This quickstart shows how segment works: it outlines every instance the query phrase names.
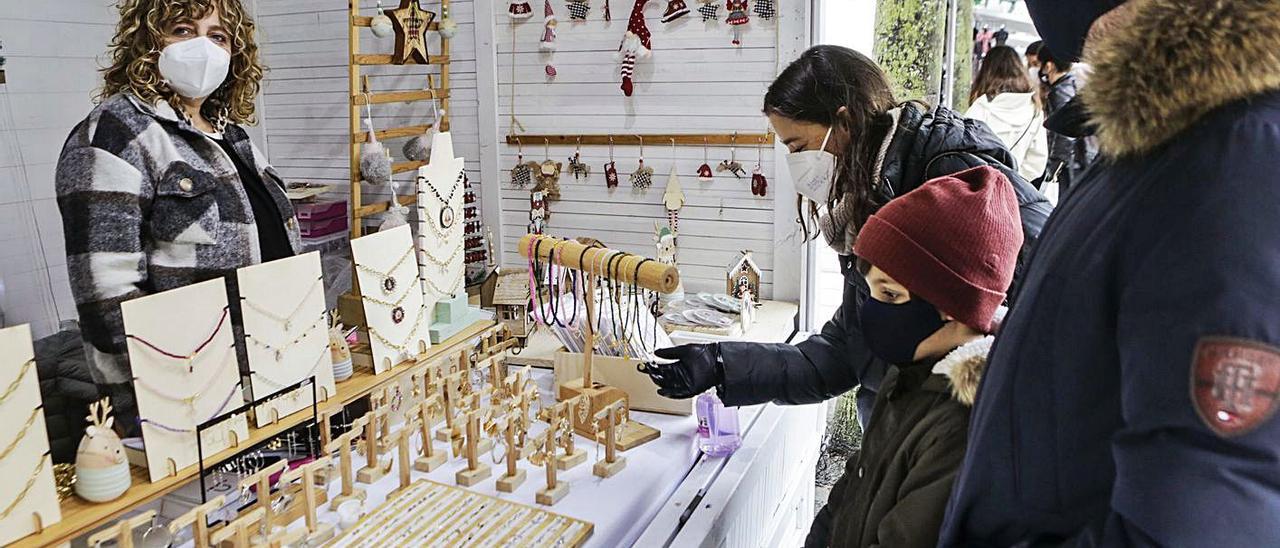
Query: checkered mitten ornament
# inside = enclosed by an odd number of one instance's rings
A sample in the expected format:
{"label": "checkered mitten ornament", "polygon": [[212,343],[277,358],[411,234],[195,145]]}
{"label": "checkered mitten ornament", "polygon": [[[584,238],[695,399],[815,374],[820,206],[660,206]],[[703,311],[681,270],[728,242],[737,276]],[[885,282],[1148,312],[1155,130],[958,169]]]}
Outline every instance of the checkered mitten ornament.
{"label": "checkered mitten ornament", "polygon": [[767,180],[763,174],[760,164],[757,163],[753,171],[751,189],[754,196],[764,197],[767,193]]}
{"label": "checkered mitten ornament", "polygon": [[639,163],[639,167],[634,172],[630,174],[630,180],[634,189],[641,190],[649,189],[653,182],[653,168],[645,166],[642,158]]}
{"label": "checkered mitten ornament", "polygon": [[718,17],[719,4],[715,0],[707,1],[704,0],[701,5],[697,10],[701,16],[702,22],[717,21]]}
{"label": "checkered mitten ornament", "polygon": [[532,183],[533,171],[530,165],[526,164],[523,160],[523,154],[517,156],[517,163],[511,170],[511,180],[514,187],[522,189],[527,187]]}
{"label": "checkered mitten ornament", "polygon": [[576,21],[585,21],[588,15],[590,6],[589,3],[584,0],[571,0],[565,5],[570,15],[571,20]]}
{"label": "checkered mitten ornament", "polygon": [[774,0],[755,0],[754,13],[760,18],[766,20],[772,20],[776,15]]}

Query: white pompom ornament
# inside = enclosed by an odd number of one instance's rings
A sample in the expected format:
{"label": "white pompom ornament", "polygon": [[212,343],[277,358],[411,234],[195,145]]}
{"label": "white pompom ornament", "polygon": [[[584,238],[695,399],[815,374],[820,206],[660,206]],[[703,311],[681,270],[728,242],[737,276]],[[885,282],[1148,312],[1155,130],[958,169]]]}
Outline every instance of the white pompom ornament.
{"label": "white pompom ornament", "polygon": [[371,19],[370,26],[372,33],[379,38],[391,36],[394,34],[393,24],[390,18],[384,13],[380,0],[377,6],[377,13]]}
{"label": "white pompom ornament", "polygon": [[453,38],[456,34],[458,26],[456,22],[450,17],[448,8],[443,6],[441,19],[438,23],[438,33],[444,38],[448,39]]}

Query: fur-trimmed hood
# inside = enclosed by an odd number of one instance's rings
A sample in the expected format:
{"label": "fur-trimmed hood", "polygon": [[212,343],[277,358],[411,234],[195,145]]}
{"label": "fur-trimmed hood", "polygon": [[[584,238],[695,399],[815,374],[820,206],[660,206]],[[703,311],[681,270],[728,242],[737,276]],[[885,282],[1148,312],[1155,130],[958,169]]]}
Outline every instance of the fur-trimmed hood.
{"label": "fur-trimmed hood", "polygon": [[1088,47],[1085,60],[1093,66],[1093,75],[1081,93],[1093,119],[1102,151],[1110,157],[1145,154],[1174,138],[1211,111],[1230,103],[1280,88],[1280,0],[1218,0],[1187,2],[1183,0],[1129,0],[1133,5],[1132,20]]}
{"label": "fur-trimmed hood", "polygon": [[987,336],[970,342],[955,349],[934,365],[932,373],[947,376],[950,381],[952,394],[957,401],[968,407],[972,407],[975,400],[979,384],[987,363],[987,359],[995,336]]}

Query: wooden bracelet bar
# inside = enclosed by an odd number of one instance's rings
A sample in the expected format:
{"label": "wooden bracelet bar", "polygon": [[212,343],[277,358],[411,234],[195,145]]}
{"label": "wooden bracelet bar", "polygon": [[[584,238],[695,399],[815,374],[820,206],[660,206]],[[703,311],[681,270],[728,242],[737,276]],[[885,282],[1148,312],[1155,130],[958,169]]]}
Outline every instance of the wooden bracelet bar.
{"label": "wooden bracelet bar", "polygon": [[[518,248],[522,257],[529,258],[530,252],[535,251],[539,262],[551,262],[566,267],[596,275],[603,276],[606,272],[597,272],[601,264],[607,264],[607,258],[621,252],[606,248],[590,248],[575,241],[540,235],[528,234],[521,238]],[[612,274],[612,279],[626,283],[635,283],[643,288],[664,293],[670,293],[676,290],[680,282],[679,270],[673,265],[665,264],[652,260],[639,264],[646,258],[631,254],[625,254],[624,258],[613,261],[614,267],[608,274]],[[636,280],[637,264],[639,266],[639,276]],[[534,244],[537,240],[541,240],[541,244]],[[560,251],[553,255],[555,248]]]}

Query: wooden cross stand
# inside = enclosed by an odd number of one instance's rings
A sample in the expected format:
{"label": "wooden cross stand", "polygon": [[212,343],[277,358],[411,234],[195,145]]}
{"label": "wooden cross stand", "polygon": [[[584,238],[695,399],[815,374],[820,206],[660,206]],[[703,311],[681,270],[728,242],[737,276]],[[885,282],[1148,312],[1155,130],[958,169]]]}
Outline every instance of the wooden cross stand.
{"label": "wooden cross stand", "polygon": [[497,490],[501,492],[512,493],[526,480],[526,471],[517,467],[521,457],[519,451],[516,447],[516,432],[519,427],[517,412],[508,414],[504,433],[507,450],[505,454],[506,468],[506,473],[497,480],[496,485]]}
{"label": "wooden cross stand", "polygon": [[333,537],[335,532],[333,524],[317,521],[317,498],[315,486],[315,476],[317,471],[328,467],[330,463],[330,457],[321,457],[311,462],[285,472],[280,477],[281,484],[290,483],[298,479],[302,479],[302,487],[305,510],[304,516],[308,533],[307,540],[309,545],[317,545]]}
{"label": "wooden cross stand", "polygon": [[619,402],[608,407],[595,415],[595,422],[602,425],[604,429],[605,458],[597,462],[593,467],[593,474],[602,478],[609,478],[625,468],[626,462],[625,457],[617,455],[617,442],[616,427],[622,419],[625,409]]}
{"label": "wooden cross stand", "polygon": [[[583,359],[583,377],[559,384],[557,398],[562,401],[586,394],[590,401],[590,411],[585,418],[573,417],[573,427],[580,435],[594,437],[592,418],[603,409],[620,400],[627,401],[627,395],[623,390],[592,381],[592,365],[595,343],[594,322],[590,319],[595,316],[594,291],[597,278],[609,277],[615,281],[666,294],[675,291],[680,284],[679,273],[674,266],[602,247],[589,247],[574,241],[529,233],[519,241],[519,253],[523,256],[542,263],[555,264],[582,272],[585,276],[585,299],[587,318],[583,323],[584,346]],[[618,446],[626,450],[657,438],[661,434],[658,430],[631,420],[618,439]]]}
{"label": "wooden cross stand", "polygon": [[456,481],[459,485],[470,487],[489,477],[492,472],[490,466],[479,461],[480,416],[477,410],[467,411],[466,434],[466,446],[465,453],[467,461],[467,468],[456,473]]}
{"label": "wooden cross stand", "polygon": [[251,506],[264,508],[264,523],[268,524],[266,528],[269,534],[273,520],[273,514],[271,490],[271,476],[281,473],[287,468],[286,460],[280,460],[242,479],[239,484],[242,493],[251,488],[256,489],[256,502]]}
{"label": "wooden cross stand", "polygon": [[262,521],[266,512],[261,508],[257,508],[232,521],[220,530],[213,532],[210,536],[211,543],[216,546],[229,546],[233,548],[248,548],[253,545],[251,539],[254,531]]}
{"label": "wooden cross stand", "polygon": [[330,453],[337,451],[339,455],[339,469],[342,483],[341,494],[333,498],[330,504],[331,510],[336,510],[340,504],[349,500],[364,500],[367,496],[365,490],[354,486],[352,467],[353,463],[351,445],[362,429],[366,427],[369,418],[367,414],[351,422],[349,430],[331,442],[327,448]]}
{"label": "wooden cross stand", "polygon": [[555,429],[552,428],[543,433],[540,440],[534,443],[540,446],[544,457],[542,464],[545,470],[546,478],[546,486],[536,492],[535,501],[539,504],[550,506],[555,504],[569,493],[569,482],[559,481],[557,475],[557,467],[555,463]]}
{"label": "wooden cross stand", "polygon": [[379,422],[386,418],[386,408],[380,408],[369,412],[362,418],[368,419],[364,426],[364,442],[366,461],[366,465],[357,472],[357,481],[364,483],[373,483],[387,474],[390,470],[390,463],[383,465],[380,461],[378,448],[379,428]]}
{"label": "wooden cross stand", "polygon": [[414,462],[414,469],[422,472],[429,473],[443,465],[446,461],[446,454],[435,449],[431,434],[431,429],[435,413],[441,408],[440,397],[433,393],[423,401],[417,403],[410,408],[409,416],[418,416],[417,424],[420,430],[422,446],[420,455]]}
{"label": "wooden cross stand", "polygon": [[[419,428],[420,420],[419,416],[407,415],[409,417],[398,431],[393,435],[397,448],[397,461],[399,473],[399,487],[392,491],[391,496],[395,496],[405,491],[410,485],[410,477],[413,466],[410,457],[410,442],[411,438]],[[428,438],[427,443],[431,443]]]}
{"label": "wooden cross stand", "polygon": [[[211,513],[223,507],[226,503],[225,496],[220,495],[205,503],[197,506],[186,513],[173,520],[168,526],[171,534],[176,538],[181,530],[189,526],[192,527],[193,548],[209,548],[209,534],[207,516]],[[90,546],[95,546],[91,541]]]}
{"label": "wooden cross stand", "polygon": [[114,541],[117,548],[133,548],[134,530],[145,525],[151,524],[155,518],[156,510],[149,510],[137,516],[123,520],[89,537],[88,546],[99,546],[104,543]]}
{"label": "wooden cross stand", "polygon": [[[561,470],[569,470],[587,461],[586,451],[579,447],[575,446],[572,428],[560,434],[561,444],[564,454],[555,459],[557,467]],[[555,406],[553,416],[564,417],[570,421],[576,420],[579,407],[582,403],[582,398],[587,398],[587,394],[581,394],[570,401],[561,402]],[[625,404],[625,400],[615,400],[612,405],[620,403]]]}

